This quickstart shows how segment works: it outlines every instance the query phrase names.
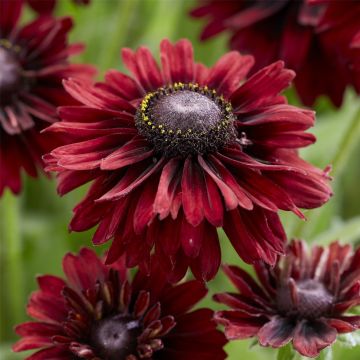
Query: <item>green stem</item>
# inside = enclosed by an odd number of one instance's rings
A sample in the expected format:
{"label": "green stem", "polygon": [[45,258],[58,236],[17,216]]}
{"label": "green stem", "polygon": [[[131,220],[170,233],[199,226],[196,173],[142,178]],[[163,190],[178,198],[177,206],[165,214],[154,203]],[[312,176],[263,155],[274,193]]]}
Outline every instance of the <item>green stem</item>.
{"label": "green stem", "polygon": [[22,256],[22,248],[23,248],[20,224],[20,199],[16,197],[8,191],[3,196],[0,202],[1,215],[0,222],[1,227],[0,230],[0,284],[1,294],[6,294],[6,296],[2,296],[0,306],[1,317],[0,336],[2,339],[8,337],[12,334],[12,327],[21,320],[25,310],[25,301],[23,281]]}
{"label": "green stem", "polygon": [[[360,109],[355,115],[351,121],[345,133],[339,146],[339,150],[336,154],[332,162],[332,170],[331,174],[334,179],[337,180],[342,176],[343,172],[347,165],[349,159],[354,149],[359,142],[360,136]],[[307,221],[302,221],[295,229],[293,233],[295,238],[302,238],[306,234],[307,224],[310,223],[312,224],[312,228],[316,228],[316,224],[322,221],[322,215],[326,213],[327,207],[325,206],[320,209],[306,213]]]}

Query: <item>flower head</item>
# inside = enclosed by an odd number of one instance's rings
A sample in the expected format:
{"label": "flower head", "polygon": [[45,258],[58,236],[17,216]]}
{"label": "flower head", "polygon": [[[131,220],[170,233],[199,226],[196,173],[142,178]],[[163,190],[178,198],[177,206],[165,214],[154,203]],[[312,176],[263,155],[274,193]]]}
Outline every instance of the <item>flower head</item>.
{"label": "flower head", "polygon": [[62,79],[70,76],[88,78],[94,74],[94,68],[84,65],[69,65],[68,57],[82,50],[82,46],[78,44],[67,46],[67,35],[72,26],[71,18],[63,18],[58,20],[48,17],[38,19],[24,26],[19,25],[19,20],[23,6],[23,2],[18,0],[0,0],[1,9],[0,16],[0,155],[0,196],[5,187],[9,187],[15,194],[21,190],[21,169],[25,170],[28,174],[35,177],[37,173],[37,168],[43,165],[41,156],[52,149],[54,140],[47,136],[40,136],[39,131],[49,124],[58,120],[56,113],[56,106],[75,103],[62,87]]}
{"label": "flower head", "polygon": [[319,95],[327,95],[336,107],[341,105],[345,88],[351,84],[360,93],[358,74],[354,61],[354,51],[351,47],[351,42],[354,35],[359,29],[358,20],[360,16],[360,9],[358,0],[343,1],[321,0],[268,0],[234,1],[224,0],[199,0],[200,6],[192,11],[193,16],[206,18],[208,22],[200,36],[204,40],[228,29],[231,35],[230,45],[232,49],[253,54],[256,60],[255,71],[279,59],[284,60],[286,65],[298,73],[294,83],[301,100],[307,105],[312,105]]}
{"label": "flower head", "polygon": [[75,213],[70,225],[71,230],[82,231],[99,224],[92,242],[99,244],[114,239],[107,258],[109,264],[125,253],[128,266],[141,265],[145,270],[149,267],[150,253],[155,249],[155,256],[167,271],[182,277],[189,265],[197,278],[208,280],[216,274],[220,263],[220,249],[216,228],[223,227],[240,256],[247,262],[261,260],[274,265],[278,254],[282,254],[286,239],[277,213],[279,209],[292,211],[302,217],[299,207],[310,208],[319,206],[328,200],[331,192],[327,184],[327,175],[299,158],[295,149],[314,143],[314,136],[305,132],[314,122],[314,113],[288,105],[280,93],[294,77],[293,71],[285,70],[282,62],[275,63],[261,70],[246,81],[246,76],[253,63],[253,58],[234,52],[227,53],[211,69],[194,62],[192,45],[186,39],[174,44],[165,39],[161,44],[161,69],[147,48],[143,47],[134,52],[129,49],[123,49],[123,60],[133,76],[129,76],[114,70],[108,72],[104,82],[93,86],[74,80],[65,81],[65,89],[83,105],[60,108],[61,121],[51,126],[47,131],[67,136],[72,142],[52,151],[46,158],[49,169],[59,173],[59,191],[61,195],[89,181],[94,181],[85,199],[74,209]]}
{"label": "flower head", "polygon": [[92,250],[82,249],[78,255],[67,254],[64,258],[63,265],[66,280],[50,275],[38,277],[40,289],[31,295],[27,309],[29,315],[37,321],[24,323],[17,326],[16,331],[22,338],[13,346],[15,352],[33,349],[40,349],[33,357],[45,359],[97,359],[101,360],[174,359],[184,360],[194,358],[201,360],[216,360],[225,359],[226,355],[222,349],[226,342],[225,337],[216,329],[216,325],[212,319],[213,312],[209,309],[191,310],[194,305],[206,295],[207,291],[203,284],[195,280],[173,286],[168,284],[163,273],[154,265],[148,277],[138,272],[132,281],[128,279],[127,272],[123,262],[119,262],[110,268],[105,266]]}
{"label": "flower head", "polygon": [[246,272],[236,266],[225,266],[224,271],[240,293],[224,293],[215,295],[215,300],[228,306],[234,310],[217,312],[215,316],[218,323],[225,325],[225,332],[228,339],[241,339],[253,337],[257,337],[261,345],[277,348],[283,346],[291,341],[295,349],[304,356],[313,357],[317,356],[322,349],[330,345],[335,341],[338,334],[352,332],[360,328],[360,317],[349,314],[350,309],[360,304],[360,248],[354,253],[350,245],[340,245],[337,241],[327,247],[313,246],[310,252],[307,248],[306,243],[302,241],[294,241],[289,245],[286,257],[279,260],[274,269],[263,263],[254,266],[259,282],[258,283]]}

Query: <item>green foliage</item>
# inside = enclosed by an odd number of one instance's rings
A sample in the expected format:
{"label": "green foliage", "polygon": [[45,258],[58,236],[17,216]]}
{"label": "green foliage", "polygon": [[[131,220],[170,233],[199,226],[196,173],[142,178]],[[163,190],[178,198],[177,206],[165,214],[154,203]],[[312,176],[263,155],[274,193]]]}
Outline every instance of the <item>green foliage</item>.
{"label": "green foliage", "polygon": [[320,355],[317,358],[317,360],[333,360],[333,352],[331,347],[328,347],[321,351]]}
{"label": "green foliage", "polygon": [[[92,231],[78,234],[69,234],[67,228],[71,215],[71,209],[79,201],[87,188],[77,190],[63,198],[57,197],[55,180],[44,177],[37,181],[24,178],[24,190],[18,198],[7,192],[0,202],[0,237],[0,360],[23,359],[24,355],[11,354],[10,347],[16,338],[12,329],[15,324],[27,320],[24,306],[30,293],[36,288],[36,275],[44,273],[61,274],[61,260],[66,251],[75,251],[84,245],[90,246]],[[93,0],[90,7],[77,7],[69,0],[59,0],[57,15],[72,15],[76,25],[71,36],[71,41],[87,43],[87,51],[75,61],[92,63],[98,66],[100,71],[99,78],[103,76],[105,69],[112,68],[123,69],[119,55],[121,47],[136,47],[144,43],[157,54],[159,41],[165,37],[176,40],[185,36],[193,41],[196,59],[210,66],[226,51],[227,34],[205,43],[198,41],[202,21],[191,20],[186,14],[193,5],[194,1],[148,0]],[[313,131],[319,141],[303,151],[303,156],[314,164],[323,167],[330,163],[334,164],[334,185],[335,195],[329,204],[318,210],[306,212],[308,222],[303,222],[291,214],[284,214],[283,218],[289,237],[295,236],[325,244],[336,238],[355,243],[360,239],[360,189],[359,185],[360,169],[359,163],[360,147],[360,103],[350,91],[343,107],[335,111],[326,99],[321,99],[316,107],[319,112],[318,121]],[[251,341],[234,341],[226,347],[230,360],[258,360],[273,359],[284,360],[294,359],[290,344],[277,352],[272,349],[265,349],[258,346],[250,347]],[[335,345],[333,359],[355,360],[360,358],[360,347],[348,349]],[[222,239],[223,262],[240,264],[249,269],[238,258],[228,242]],[[232,288],[221,272],[209,285],[210,294]],[[337,343],[359,344],[359,335],[347,336]],[[203,304],[216,308],[220,306],[213,303],[210,296]],[[297,104],[296,96],[291,89],[289,95],[290,102]],[[320,359],[329,360],[328,353],[322,353]],[[33,14],[29,11],[25,16],[30,19]],[[105,247],[98,249],[101,253]]]}
{"label": "green foliage", "polygon": [[287,345],[283,347],[278,350],[277,359],[278,360],[293,360],[295,357],[295,353],[293,349],[291,344],[287,344]]}

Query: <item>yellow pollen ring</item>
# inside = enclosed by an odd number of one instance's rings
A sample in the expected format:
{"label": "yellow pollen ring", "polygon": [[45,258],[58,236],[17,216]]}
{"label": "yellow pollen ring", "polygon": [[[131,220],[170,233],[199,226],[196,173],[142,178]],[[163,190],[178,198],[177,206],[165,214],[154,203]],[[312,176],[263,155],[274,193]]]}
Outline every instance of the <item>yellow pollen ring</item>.
{"label": "yellow pollen ring", "polygon": [[180,128],[175,131],[171,129],[166,129],[166,126],[162,124],[156,125],[156,121],[152,117],[148,115],[148,111],[152,103],[152,100],[159,95],[167,96],[175,91],[184,90],[190,90],[197,91],[204,94],[208,94],[208,96],[212,96],[220,101],[220,103],[224,106],[223,110],[225,114],[225,119],[221,121],[221,123],[213,127],[213,130],[217,131],[229,125],[229,117],[231,116],[232,108],[231,104],[224,99],[223,95],[217,96],[217,93],[215,89],[209,89],[208,86],[201,87],[196,83],[191,83],[185,84],[181,82],[177,82],[170,85],[165,88],[161,87],[155,92],[150,92],[146,94],[142,101],[140,105],[141,114],[141,118],[145,124],[146,124],[153,130],[158,129],[159,134],[164,134],[166,133],[170,135],[175,134],[185,137],[192,136],[189,134],[200,135],[204,135],[205,131],[197,132],[190,128],[183,132]]}

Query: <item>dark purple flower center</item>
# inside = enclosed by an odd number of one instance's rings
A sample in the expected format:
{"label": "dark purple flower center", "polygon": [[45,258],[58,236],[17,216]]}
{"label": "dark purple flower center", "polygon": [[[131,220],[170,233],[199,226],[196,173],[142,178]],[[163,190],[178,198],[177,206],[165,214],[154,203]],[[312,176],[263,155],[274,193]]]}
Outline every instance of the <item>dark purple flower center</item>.
{"label": "dark purple flower center", "polygon": [[173,85],[147,94],[139,106],[136,117],[136,125],[140,134],[149,140],[158,151],[168,156],[183,156],[213,152],[236,139],[236,135],[231,104],[213,90],[193,84],[176,83]]}
{"label": "dark purple flower center", "polygon": [[281,313],[288,316],[295,316],[301,318],[313,319],[327,314],[331,309],[334,298],[326,288],[323,283],[313,279],[308,279],[295,282],[293,287],[289,286],[284,286],[278,289],[277,294],[277,305]]}
{"label": "dark purple flower center", "polygon": [[138,321],[129,316],[123,315],[118,315],[100,320],[92,329],[90,338],[91,340],[91,345],[95,350],[97,355],[101,357],[101,359],[108,360],[125,360],[128,355],[136,354],[137,348],[137,338],[141,333],[142,330]]}
{"label": "dark purple flower center", "polygon": [[9,104],[18,91],[21,85],[21,67],[19,63],[16,58],[16,56],[8,43],[3,40],[0,43],[0,104],[3,105]]}

